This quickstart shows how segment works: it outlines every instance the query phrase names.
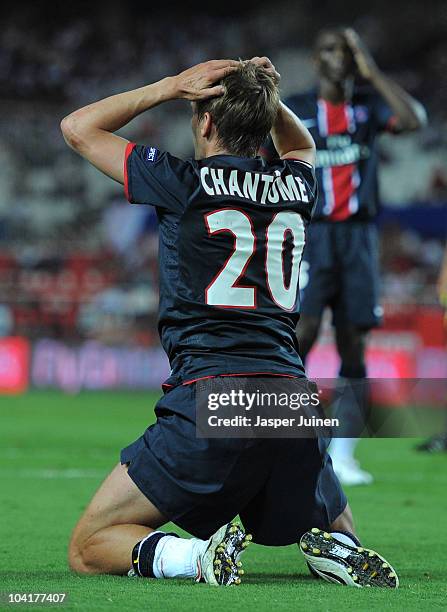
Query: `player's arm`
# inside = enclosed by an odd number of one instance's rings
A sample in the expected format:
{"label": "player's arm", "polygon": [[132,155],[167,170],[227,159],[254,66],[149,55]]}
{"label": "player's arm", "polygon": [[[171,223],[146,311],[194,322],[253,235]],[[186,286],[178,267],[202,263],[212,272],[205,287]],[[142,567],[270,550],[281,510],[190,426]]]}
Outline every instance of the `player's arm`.
{"label": "player's arm", "polygon": [[427,115],[424,106],[409,94],[393,80],[385,75],[378,67],[369,51],[356,32],[352,28],[345,29],[345,38],[351,50],[360,75],[370,83],[384,99],[395,115],[396,121],[394,126],[397,131],[411,131],[419,129],[423,127],[427,124]]}
{"label": "player's arm", "polygon": [[283,159],[295,159],[307,162],[314,166],[316,154],[315,144],[313,138],[308,130],[299,119],[282,101],[271,131],[272,140],[279,157]]}
{"label": "player's arm", "polygon": [[[276,118],[271,130],[271,135],[274,146],[280,158],[285,159],[294,159],[304,161],[314,166],[315,164],[316,150],[314,141],[310,133],[295,114],[283,103],[281,102]],[[248,61],[262,66],[274,79],[277,85],[279,84],[280,76],[271,61],[266,57],[255,57]]]}
{"label": "player's arm", "polygon": [[124,164],[125,152],[128,141],[114,133],[140,114],[166,101],[176,99],[198,100],[223,94],[223,87],[215,84],[230,72],[238,68],[239,62],[232,60],[213,60],[193,67],[173,77],[168,77],[158,82],[130,91],[112,96],[89,105],[73,112],[62,120],[61,127],[64,138],[68,145],[104,173],[119,182],[124,184]]}

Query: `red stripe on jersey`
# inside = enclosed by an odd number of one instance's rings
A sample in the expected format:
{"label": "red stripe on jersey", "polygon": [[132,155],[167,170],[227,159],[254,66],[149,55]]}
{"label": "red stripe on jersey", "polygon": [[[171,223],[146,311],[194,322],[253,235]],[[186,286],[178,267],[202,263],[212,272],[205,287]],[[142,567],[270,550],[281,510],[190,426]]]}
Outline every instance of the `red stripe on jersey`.
{"label": "red stripe on jersey", "polygon": [[353,175],[355,168],[354,164],[343,165],[331,168],[332,180],[334,196],[334,205],[329,218],[334,221],[341,221],[347,219],[352,213],[349,206],[350,200],[354,192]]}
{"label": "red stripe on jersey", "polygon": [[124,162],[124,189],[126,198],[130,203],[132,196],[129,190],[128,179],[128,173],[127,166],[128,158],[136,145],[135,143],[129,142],[126,147],[125,151]]}
{"label": "red stripe on jersey", "polygon": [[[355,164],[347,164],[342,166],[335,166],[331,168],[331,172],[333,193],[333,207],[330,213],[329,218],[334,221],[341,221],[346,219],[352,215],[349,204],[355,190],[354,173],[356,168]],[[339,134],[345,134],[351,131],[350,118],[352,114],[351,110],[348,104],[344,103],[336,105],[324,100],[326,115],[328,136]]]}
{"label": "red stripe on jersey", "polygon": [[328,135],[347,133],[349,127],[348,122],[347,105],[344,103],[335,105],[327,101],[324,101],[326,113]]}
{"label": "red stripe on jersey", "polygon": [[[284,374],[267,372],[246,372],[244,373],[230,373],[214,375],[210,375],[189,380],[182,383],[180,383],[184,386],[192,384],[202,380],[220,377],[256,377],[258,376],[277,377],[298,378],[298,376],[288,374]],[[164,385],[167,386],[173,386],[171,385]]]}

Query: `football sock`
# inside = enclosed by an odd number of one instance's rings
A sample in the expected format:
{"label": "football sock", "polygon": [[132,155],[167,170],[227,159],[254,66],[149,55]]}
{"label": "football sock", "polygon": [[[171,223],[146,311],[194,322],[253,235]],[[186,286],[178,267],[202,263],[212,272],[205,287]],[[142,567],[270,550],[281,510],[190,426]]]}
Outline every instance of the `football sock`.
{"label": "football sock", "polygon": [[[357,372],[352,372],[350,377],[344,377],[342,371],[337,383],[332,404],[332,416],[339,419],[341,425],[336,429],[337,437],[333,438],[331,445],[330,453],[334,460],[341,461],[352,460],[354,456],[354,452],[359,437],[367,425],[367,421],[369,414],[369,392],[367,380],[364,376],[364,370],[363,368]],[[352,376],[352,374],[358,374],[358,376]]]}
{"label": "football sock", "polygon": [[160,578],[195,578],[198,573],[198,556],[203,549],[206,542],[196,538],[185,539],[168,535],[161,539],[156,548],[153,567],[155,577]]}
{"label": "football sock", "polygon": [[157,531],[150,534],[135,546],[132,553],[132,567],[136,574],[143,577],[164,578],[195,578],[198,573],[198,556],[207,542],[194,538],[187,539],[181,538],[175,534]]}
{"label": "football sock", "polygon": [[359,540],[355,536],[349,532],[343,531],[332,531],[331,534],[334,538],[342,543],[355,547],[361,545]]}
{"label": "football sock", "polygon": [[358,438],[333,438],[330,448],[330,454],[334,462],[338,462],[349,461],[353,459],[354,455],[355,448],[358,442]]}

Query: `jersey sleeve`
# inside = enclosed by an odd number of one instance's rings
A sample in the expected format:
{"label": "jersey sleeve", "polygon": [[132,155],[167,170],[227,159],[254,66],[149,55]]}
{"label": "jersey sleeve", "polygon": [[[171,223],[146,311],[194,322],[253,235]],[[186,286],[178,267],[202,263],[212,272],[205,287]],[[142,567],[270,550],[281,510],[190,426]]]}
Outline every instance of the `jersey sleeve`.
{"label": "jersey sleeve", "polygon": [[306,217],[309,221],[312,218],[316,205],[318,194],[318,184],[315,173],[315,168],[309,163],[302,160],[288,158],[284,160],[293,175],[297,176],[304,181],[307,195],[308,195],[308,205],[305,211]]}
{"label": "jersey sleeve", "polygon": [[314,193],[317,185],[317,182],[315,174],[315,169],[313,165],[305,161],[299,159],[289,158],[284,158],[283,160],[288,166],[292,173],[302,175],[308,184],[312,189],[312,193]]}
{"label": "jersey sleeve", "polygon": [[373,99],[373,110],[375,121],[377,126],[377,130],[380,132],[386,131],[391,132],[396,132],[397,119],[389,105],[385,101],[381,96],[377,95]]}
{"label": "jersey sleeve", "polygon": [[148,204],[166,210],[174,212],[181,212],[186,206],[188,195],[187,183],[188,163],[179,159],[167,152],[163,152],[154,147],[129,143],[126,148],[124,164],[124,187],[126,197],[130,203],[141,204]]}

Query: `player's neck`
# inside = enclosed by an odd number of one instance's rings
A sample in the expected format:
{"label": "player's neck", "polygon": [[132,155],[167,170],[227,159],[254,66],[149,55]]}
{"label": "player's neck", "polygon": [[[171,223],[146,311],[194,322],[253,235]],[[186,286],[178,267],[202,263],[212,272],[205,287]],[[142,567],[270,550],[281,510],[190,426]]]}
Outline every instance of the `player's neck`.
{"label": "player's neck", "polygon": [[339,82],[331,81],[323,77],[319,81],[319,97],[333,104],[340,104],[348,101],[352,98],[353,88],[353,80],[349,78]]}
{"label": "player's neck", "polygon": [[209,143],[201,148],[199,152],[198,159],[202,159],[213,156],[220,155],[228,155],[232,154],[227,150],[213,143]]}

